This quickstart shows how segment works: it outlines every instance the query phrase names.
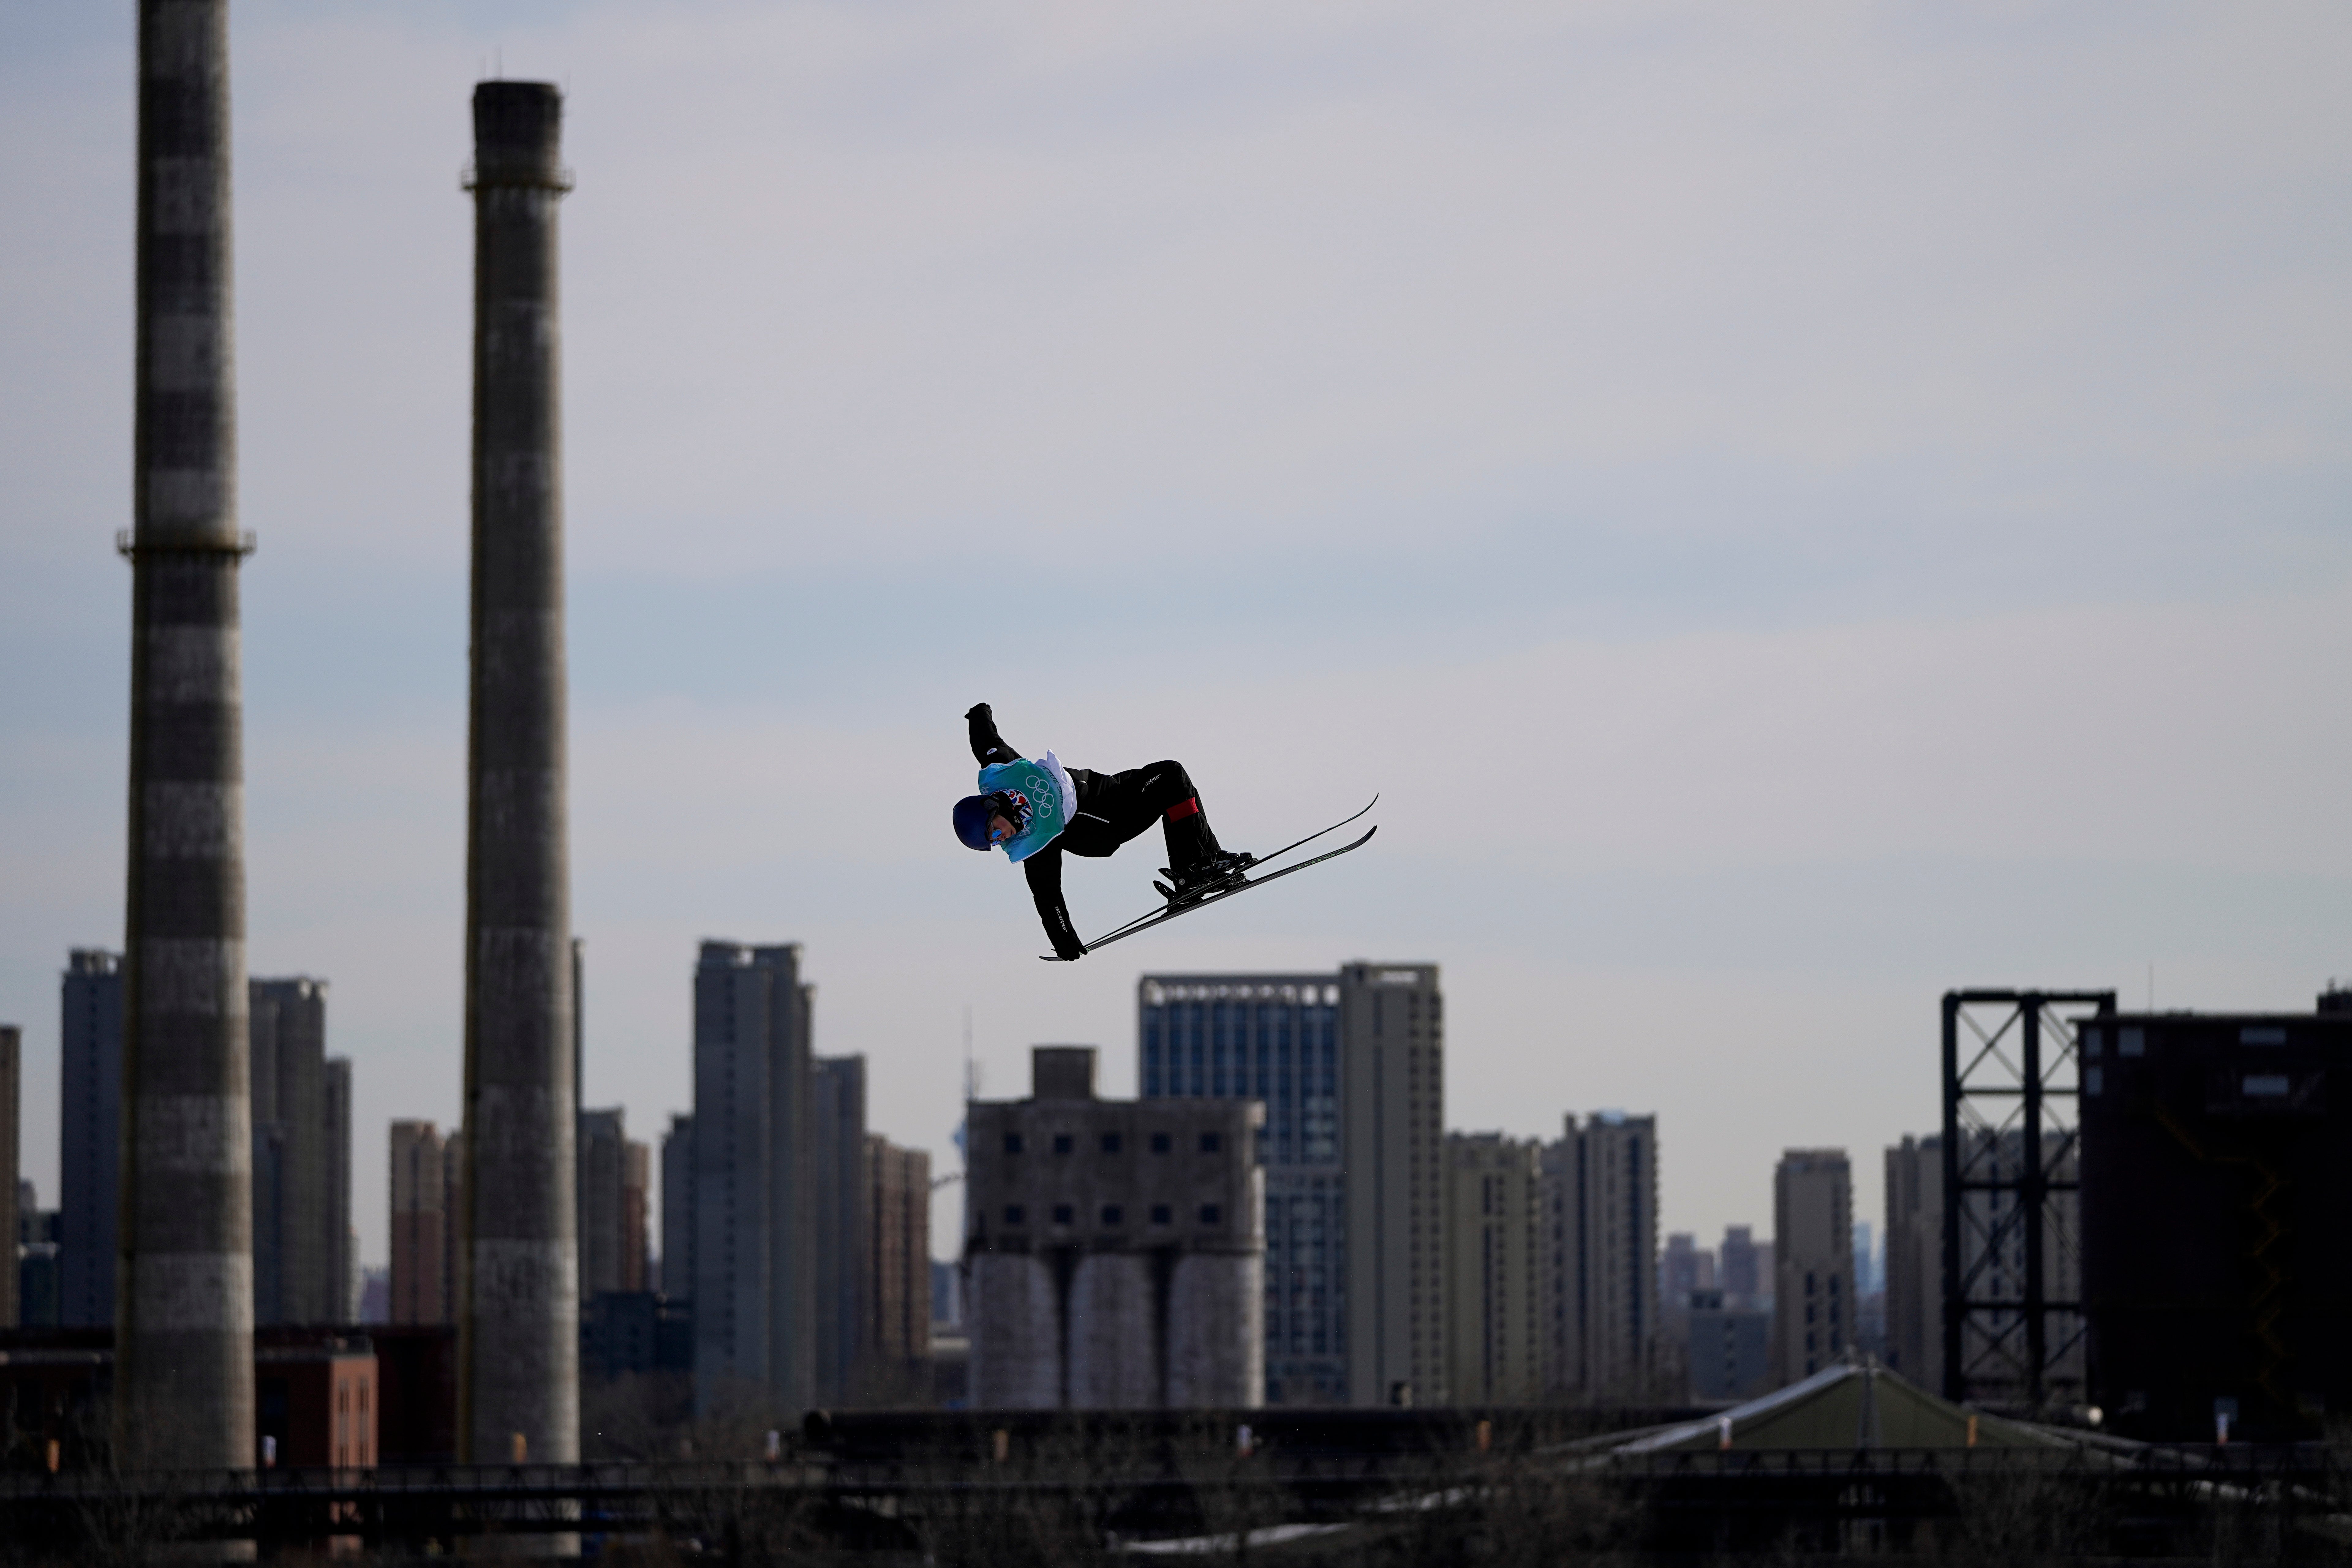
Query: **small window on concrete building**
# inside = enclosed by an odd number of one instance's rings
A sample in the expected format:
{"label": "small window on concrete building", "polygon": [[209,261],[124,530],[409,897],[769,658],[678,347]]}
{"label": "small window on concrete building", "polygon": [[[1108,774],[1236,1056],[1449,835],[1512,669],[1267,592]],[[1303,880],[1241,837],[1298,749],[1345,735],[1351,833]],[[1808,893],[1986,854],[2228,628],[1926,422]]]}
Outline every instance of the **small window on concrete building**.
{"label": "small window on concrete building", "polygon": [[1118,1205],[1105,1205],[1100,1211],[1100,1223],[1104,1227],[1118,1227],[1123,1225],[1123,1207]]}
{"label": "small window on concrete building", "polygon": [[1074,1223],[1074,1207],[1068,1205],[1055,1205],[1052,1210],[1053,1223],[1058,1226],[1066,1226]]}
{"label": "small window on concrete building", "polygon": [[1003,1135],[1003,1152],[1008,1154],[1018,1154],[1024,1152],[1024,1143],[1022,1135],[1017,1132],[1008,1132]]}
{"label": "small window on concrete building", "polygon": [[1055,1134],[1052,1142],[1053,1152],[1058,1155],[1066,1155],[1073,1152],[1074,1141],[1070,1134]]}
{"label": "small window on concrete building", "polygon": [[1199,1211],[1199,1221],[1203,1226],[1213,1226],[1222,1225],[1222,1210],[1220,1205],[1201,1205]]}
{"label": "small window on concrete building", "polygon": [[1150,1223],[1155,1226],[1166,1226],[1172,1223],[1172,1214],[1171,1206],[1166,1205],[1155,1205],[1150,1206]]}
{"label": "small window on concrete building", "polygon": [[1200,1135],[1199,1144],[1201,1152],[1211,1153],[1221,1152],[1222,1147],[1222,1135],[1216,1132],[1204,1132]]}
{"label": "small window on concrete building", "polygon": [[1011,1227],[1024,1225],[1024,1211],[1022,1205],[1013,1205],[1005,1206],[1003,1213],[1004,1223]]}
{"label": "small window on concrete building", "polygon": [[1150,1152],[1157,1153],[1166,1153],[1171,1151],[1171,1136],[1165,1132],[1155,1132],[1150,1135]]}
{"label": "small window on concrete building", "polygon": [[1100,1151],[1105,1153],[1119,1153],[1122,1149],[1122,1135],[1117,1132],[1107,1132],[1100,1135]]}

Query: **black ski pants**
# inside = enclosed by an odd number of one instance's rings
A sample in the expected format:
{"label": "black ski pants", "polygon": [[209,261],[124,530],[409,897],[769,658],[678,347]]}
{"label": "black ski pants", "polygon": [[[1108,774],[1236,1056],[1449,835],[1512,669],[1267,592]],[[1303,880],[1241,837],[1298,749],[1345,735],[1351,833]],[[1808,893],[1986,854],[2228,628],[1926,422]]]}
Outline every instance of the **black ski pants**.
{"label": "black ski pants", "polygon": [[1071,854],[1103,858],[1147,830],[1156,818],[1163,825],[1170,868],[1178,871],[1220,852],[1188,775],[1181,763],[1171,760],[1108,774],[1080,769],[1070,770],[1077,798],[1077,813],[1056,842]]}

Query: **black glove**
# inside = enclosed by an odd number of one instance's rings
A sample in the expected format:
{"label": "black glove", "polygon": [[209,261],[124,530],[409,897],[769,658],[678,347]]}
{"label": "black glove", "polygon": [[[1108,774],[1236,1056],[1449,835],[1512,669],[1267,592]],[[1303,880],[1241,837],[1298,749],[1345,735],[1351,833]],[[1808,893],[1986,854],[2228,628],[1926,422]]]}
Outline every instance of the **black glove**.
{"label": "black glove", "polygon": [[982,701],[970,709],[964,716],[969,723],[976,719],[983,721],[992,720],[992,711],[990,704]]}

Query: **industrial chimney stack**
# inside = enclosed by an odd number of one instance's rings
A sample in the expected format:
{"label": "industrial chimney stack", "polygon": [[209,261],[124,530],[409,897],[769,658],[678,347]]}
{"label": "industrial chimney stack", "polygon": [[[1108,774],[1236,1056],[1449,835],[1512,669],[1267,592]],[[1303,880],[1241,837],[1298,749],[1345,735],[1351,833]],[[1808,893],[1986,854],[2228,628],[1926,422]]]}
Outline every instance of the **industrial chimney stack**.
{"label": "industrial chimney stack", "polygon": [[122,1208],[118,1232],[114,1453],[126,1468],[250,1468],[256,1463],[238,581],[247,540],[236,527],[226,0],[142,0],[139,16],[134,529],[121,543],[134,570],[121,1145]]}
{"label": "industrial chimney stack", "polygon": [[577,1461],[579,1447],[577,1250],[574,1178],[575,1107],[568,878],[564,649],[558,379],[557,205],[570,183],[560,163],[561,95],[551,84],[499,81],[478,84],[474,94],[476,237],[468,838],[462,1261],[460,1273],[461,1458],[478,1463]]}

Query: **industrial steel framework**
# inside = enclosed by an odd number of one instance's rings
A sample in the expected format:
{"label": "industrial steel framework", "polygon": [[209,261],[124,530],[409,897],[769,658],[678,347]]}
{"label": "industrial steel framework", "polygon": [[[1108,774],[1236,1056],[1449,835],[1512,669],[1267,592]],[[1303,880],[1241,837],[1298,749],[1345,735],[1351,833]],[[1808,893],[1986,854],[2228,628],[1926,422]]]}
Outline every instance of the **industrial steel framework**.
{"label": "industrial steel framework", "polygon": [[2084,1319],[2074,1291],[2052,1292],[2047,1276],[2054,1254],[2079,1262],[2078,1213],[2079,1067],[2076,1029],[2088,1017],[2114,1014],[2116,992],[1976,989],[1948,992],[1942,999],[1942,1241],[1945,1396],[2035,1411],[2079,1392]]}

